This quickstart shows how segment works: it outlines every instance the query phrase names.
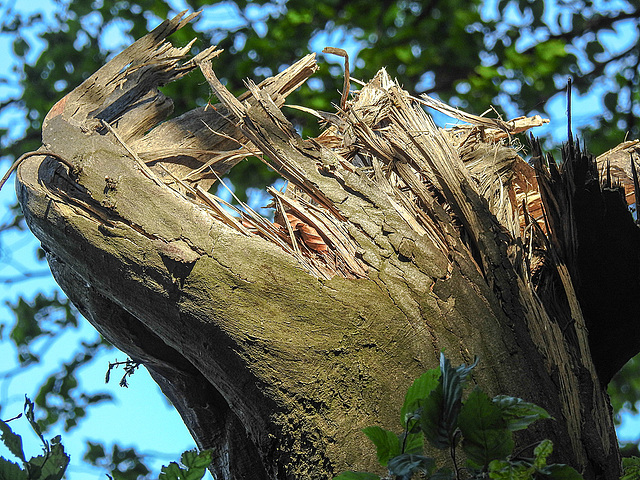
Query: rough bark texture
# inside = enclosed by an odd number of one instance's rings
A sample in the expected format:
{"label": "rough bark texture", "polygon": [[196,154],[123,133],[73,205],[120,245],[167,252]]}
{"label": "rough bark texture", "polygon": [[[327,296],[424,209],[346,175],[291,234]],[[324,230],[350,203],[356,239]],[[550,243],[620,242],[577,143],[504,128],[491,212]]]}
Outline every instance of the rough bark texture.
{"label": "rough bark texture", "polygon": [[[640,350],[631,339],[613,368],[602,366],[609,360],[591,355],[587,328],[597,330],[597,313],[585,302],[591,294],[589,265],[568,250],[577,237],[557,223],[567,208],[589,215],[578,202],[556,201],[568,183],[581,192],[570,171],[549,170],[549,162],[539,162],[539,187],[532,169],[500,139],[524,129],[522,121],[504,122],[449,112],[471,123],[447,132],[435,127],[419,103],[447,109],[433,100],[411,98],[382,71],[336,114],[313,112],[331,124],[319,138],[302,140],[279,109],[286,96],[316,70],[313,55],[257,86],[249,82],[247,94],[237,100],[218,83],[208,61],[218,54],[213,48],[181,64],[187,49],[172,49],[163,39],[186,21],[179,18],[168,21],[121,54],[52,109],[43,126],[43,155],[29,157],[19,167],[17,189],[29,226],[41,241],[55,278],[74,303],[105,337],[146,367],[176,407],[201,448],[214,448],[216,478],[328,478],[346,469],[377,471],[374,451],[360,429],[374,424],[395,430],[404,393],[415,377],[435,365],[442,349],[455,362],[482,359],[472,379],[489,393],[516,395],[546,408],[556,420],[540,423],[517,438],[522,445],[547,437],[555,441],[554,461],[571,464],[589,479],[618,479],[619,458],[609,404],[598,372],[608,380],[622,358]],[[275,192],[276,224],[247,213],[236,219],[222,209],[220,200],[206,192],[217,175],[257,151],[290,182],[286,194]],[[221,104],[189,113],[146,131],[166,117],[169,103],[156,89],[199,65]],[[590,220],[571,216],[582,229],[578,237],[583,254],[601,245],[584,246]],[[611,345],[624,332],[599,330],[597,339]],[[628,213],[618,215],[632,236],[638,233]],[[548,216],[535,218],[541,195]],[[614,299],[626,309],[630,299]]]}

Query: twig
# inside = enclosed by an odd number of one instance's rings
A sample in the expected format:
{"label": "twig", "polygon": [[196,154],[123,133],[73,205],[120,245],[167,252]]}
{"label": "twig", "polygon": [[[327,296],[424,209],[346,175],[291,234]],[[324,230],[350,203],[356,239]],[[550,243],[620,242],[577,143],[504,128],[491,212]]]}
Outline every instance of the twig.
{"label": "twig", "polygon": [[4,419],[4,423],[8,423],[14,420],[18,419],[22,417],[22,413],[19,414],[9,419],[5,420]]}
{"label": "twig", "polygon": [[45,149],[43,150],[31,151],[23,154],[16,160],[13,163],[9,169],[5,174],[0,181],[0,191],[10,176],[19,166],[22,162],[28,158],[35,156],[50,156],[55,158],[62,163],[66,165],[69,169],[71,171],[75,170],[75,166],[61,156]]}
{"label": "twig", "polygon": [[460,480],[460,469],[457,464],[455,449],[456,440],[456,436],[458,436],[462,433],[458,429],[454,434],[450,446],[450,454],[452,459],[454,470],[456,480]]}

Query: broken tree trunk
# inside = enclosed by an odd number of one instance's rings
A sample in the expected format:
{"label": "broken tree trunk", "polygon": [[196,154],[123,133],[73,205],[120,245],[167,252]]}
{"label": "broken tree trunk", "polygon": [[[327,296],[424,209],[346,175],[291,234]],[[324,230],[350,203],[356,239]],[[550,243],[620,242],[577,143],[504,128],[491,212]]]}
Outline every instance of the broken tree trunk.
{"label": "broken tree trunk", "polygon": [[[76,306],[99,331],[134,360],[143,363],[178,410],[200,447],[215,449],[213,472],[217,478],[329,478],[346,469],[377,471],[374,449],[360,430],[369,424],[395,429],[405,390],[418,375],[436,365],[441,349],[455,362],[482,359],[472,379],[489,393],[515,395],[545,407],[556,420],[540,423],[516,438],[522,446],[548,437],[555,443],[554,461],[573,465],[589,479],[618,479],[619,457],[605,385],[612,373],[593,360],[587,330],[593,312],[584,310],[579,291],[589,268],[576,262],[575,232],[584,226],[566,208],[578,208],[571,197],[582,188],[569,171],[538,155],[538,176],[504,140],[539,123],[540,119],[493,120],[452,110],[430,98],[413,98],[383,72],[343,102],[344,108],[334,114],[310,111],[327,122],[327,129],[317,138],[302,139],[280,110],[287,95],[316,71],[313,54],[257,86],[249,81],[247,94],[235,99],[217,80],[209,61],[219,53],[213,47],[187,61],[188,48],[174,49],[164,39],[190,19],[179,16],[166,22],[107,64],[54,107],[43,124],[43,148],[23,161],[18,170],[17,193],[30,227],[41,241],[56,280]],[[264,219],[248,208],[233,213],[208,190],[219,176],[249,155],[258,155],[289,182],[285,193],[271,189],[276,221]],[[166,121],[171,103],[156,88],[199,66],[221,103]],[[467,122],[449,130],[438,129],[422,108],[426,104]],[[640,350],[631,340],[625,356]],[[615,332],[637,339],[637,332]]]}

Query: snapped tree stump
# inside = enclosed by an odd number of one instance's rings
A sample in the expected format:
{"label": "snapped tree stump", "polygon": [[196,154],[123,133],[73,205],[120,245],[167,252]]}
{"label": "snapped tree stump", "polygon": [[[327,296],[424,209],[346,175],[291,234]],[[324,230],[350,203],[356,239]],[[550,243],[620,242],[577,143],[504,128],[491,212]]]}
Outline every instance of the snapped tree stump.
{"label": "snapped tree stump", "polygon": [[[213,47],[188,60],[189,46],[175,49],[164,39],[192,18],[178,15],[133,44],[54,106],[43,123],[43,149],[23,160],[18,169],[17,192],[29,226],[40,241],[57,282],[87,319],[110,341],[147,369],[176,407],[200,448],[213,448],[216,479],[326,479],[346,469],[379,471],[372,446],[360,430],[371,424],[395,430],[404,393],[415,377],[436,365],[442,349],[455,363],[481,357],[472,379],[490,394],[509,394],[543,406],[555,417],[516,437],[521,446],[548,437],[555,443],[554,461],[572,465],[588,479],[618,479],[619,455],[605,385],[618,368],[640,349],[637,318],[638,232],[619,188],[599,178],[598,164],[619,159],[620,150],[596,161],[570,143],[560,167],[533,142],[535,169],[521,159],[508,139],[542,122],[539,118],[521,118],[508,122],[465,114],[430,98],[413,98],[382,70],[373,80],[343,98],[337,113],[309,111],[328,124],[319,137],[302,139],[281,110],[287,96],[317,70],[313,54],[258,85],[248,80],[246,93],[236,99],[217,80],[210,61],[220,53]],[[219,177],[247,156],[259,156],[288,181],[285,193],[270,189],[276,217],[271,222],[247,208],[233,213],[209,190]],[[166,121],[172,104],[156,88],[199,67],[220,102]],[[465,122],[450,129],[437,128],[424,110],[426,104]],[[600,252],[605,261],[589,262],[592,252]],[[614,310],[615,318],[598,317],[608,307]],[[611,284],[598,288],[602,273]],[[636,144],[620,146],[627,156]]]}

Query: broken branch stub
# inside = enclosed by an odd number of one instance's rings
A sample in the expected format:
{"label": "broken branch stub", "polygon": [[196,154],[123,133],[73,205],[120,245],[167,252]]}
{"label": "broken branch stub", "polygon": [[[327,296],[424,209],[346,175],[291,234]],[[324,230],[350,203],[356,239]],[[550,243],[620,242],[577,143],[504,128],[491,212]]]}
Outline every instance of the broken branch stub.
{"label": "broken branch stub", "polygon": [[[28,223],[49,253],[53,273],[82,312],[117,345],[142,359],[173,399],[201,447],[216,447],[222,453],[214,468],[222,479],[257,468],[256,478],[328,477],[349,466],[371,467],[375,460],[356,432],[369,423],[391,426],[396,412],[386,413],[416,375],[433,365],[443,347],[467,361],[477,353],[487,368],[478,372],[478,381],[549,408],[558,420],[556,427],[541,427],[575,467],[590,471],[616,468],[615,435],[602,390],[590,358],[584,320],[576,304],[572,280],[550,240],[543,204],[554,199],[541,194],[534,170],[506,140],[544,121],[536,117],[508,121],[468,115],[427,97],[418,100],[400,87],[382,68],[371,81],[341,100],[341,108],[332,113],[297,107],[322,119],[327,126],[318,137],[303,139],[281,110],[287,96],[318,69],[313,54],[257,85],[248,79],[247,92],[236,99],[218,80],[210,61],[221,53],[213,47],[188,60],[188,47],[174,49],[165,38],[187,21],[181,15],[166,22],[106,65],[54,107],[43,124],[43,144],[56,155],[26,158],[19,170],[18,192]],[[230,205],[210,192],[210,187],[246,156],[258,156],[288,182],[284,192],[269,188],[275,212],[273,222],[240,202]],[[171,103],[156,88],[199,67],[220,102],[165,121]],[[438,128],[423,108],[426,104],[467,123],[448,129]],[[188,402],[193,382],[206,382],[217,409],[213,415],[206,402]],[[542,295],[538,285],[558,279],[553,295]],[[558,293],[571,300],[569,306],[553,304]],[[558,311],[564,311],[573,323],[560,325]]]}

